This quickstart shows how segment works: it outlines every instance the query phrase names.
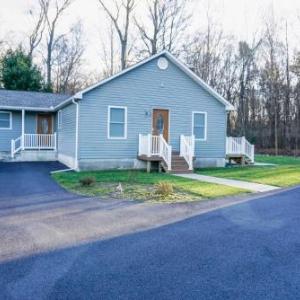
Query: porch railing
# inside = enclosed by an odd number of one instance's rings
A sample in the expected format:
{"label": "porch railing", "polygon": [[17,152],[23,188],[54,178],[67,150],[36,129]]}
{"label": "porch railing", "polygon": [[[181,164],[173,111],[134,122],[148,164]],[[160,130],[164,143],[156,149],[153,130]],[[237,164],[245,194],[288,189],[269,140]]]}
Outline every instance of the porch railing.
{"label": "porch railing", "polygon": [[246,138],[244,137],[227,137],[226,144],[226,154],[229,155],[245,155],[250,159],[253,164],[254,162],[255,150],[255,146],[248,142]]}
{"label": "porch railing", "polygon": [[56,133],[52,134],[26,134],[22,135],[16,139],[11,140],[11,157],[13,158],[17,152],[21,151],[22,150],[56,150],[56,142],[57,140]]}
{"label": "porch railing", "polygon": [[168,170],[171,170],[172,152],[172,148],[165,140],[163,136],[164,135],[156,135],[146,134],[148,135],[139,134],[139,153],[138,151],[139,156],[143,156],[144,155],[148,157],[154,156],[158,156],[162,158],[165,162],[167,166]]}
{"label": "porch railing", "polygon": [[22,136],[21,136],[14,140],[11,140],[11,157],[14,158],[15,154],[21,150],[22,148]]}
{"label": "porch railing", "polygon": [[56,148],[56,133],[52,134],[24,134],[24,149],[36,149],[55,150]]}
{"label": "porch railing", "polygon": [[195,137],[193,136],[187,136],[181,135],[180,138],[180,156],[183,157],[186,161],[189,167],[189,170],[193,170],[193,164],[195,144]]}

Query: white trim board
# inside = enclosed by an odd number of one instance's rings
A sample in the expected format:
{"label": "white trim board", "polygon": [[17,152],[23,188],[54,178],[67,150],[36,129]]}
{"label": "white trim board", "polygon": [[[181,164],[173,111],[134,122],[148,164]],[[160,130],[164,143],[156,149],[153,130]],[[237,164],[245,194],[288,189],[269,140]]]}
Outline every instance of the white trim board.
{"label": "white trim board", "polygon": [[83,94],[88,92],[109,82],[137,68],[161,56],[165,56],[167,58],[172,62],[187,75],[217,100],[224,105],[227,111],[231,111],[235,110],[234,106],[207,84],[192,71],[183,63],[169,52],[165,50],[144,60],[116,74],[93,85],[77,93],[56,106],[54,107],[42,108],[28,107],[24,107],[0,106],[0,110],[1,108],[5,109],[18,110],[22,109],[36,111],[56,111],[61,108],[70,103],[75,99],[80,101],[83,97]]}
{"label": "white trim board", "polygon": [[9,127],[0,127],[0,130],[12,130],[12,112],[8,111],[0,111],[0,113],[5,113],[9,114]]}
{"label": "white trim board", "polygon": [[[107,139],[112,140],[126,140],[127,138],[127,120],[128,122],[127,115],[127,107],[125,106],[108,106],[107,126]],[[112,108],[121,109],[125,110],[124,111],[124,136],[122,137],[111,137],[110,134],[110,112]]]}
{"label": "white trim board", "polygon": [[195,135],[194,132],[194,115],[197,114],[203,114],[205,118],[204,125],[205,126],[204,129],[204,138],[202,139],[196,138],[195,136],[195,141],[207,141],[207,112],[201,111],[193,111],[192,114],[192,135],[196,136]]}
{"label": "white trim board", "polygon": [[220,102],[225,106],[227,111],[235,110],[234,106],[231,104],[213,89],[208,85],[201,79],[192,71],[169,52],[165,50],[142,61],[133,66],[130,67],[110,77],[79,92],[73,96],[77,99],[82,99],[84,93],[86,93],[111,81],[137,68],[163,55],[166,57],[185,73],[199,85]]}

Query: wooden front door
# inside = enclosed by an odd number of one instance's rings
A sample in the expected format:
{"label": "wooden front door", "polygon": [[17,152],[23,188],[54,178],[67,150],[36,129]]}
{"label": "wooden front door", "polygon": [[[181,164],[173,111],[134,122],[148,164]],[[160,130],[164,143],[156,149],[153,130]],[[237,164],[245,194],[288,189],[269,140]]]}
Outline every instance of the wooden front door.
{"label": "wooden front door", "polygon": [[53,132],[53,128],[52,119],[53,121],[52,115],[48,114],[39,114],[37,117],[37,133],[40,134],[52,134]]}
{"label": "wooden front door", "polygon": [[162,134],[165,140],[168,142],[169,138],[169,112],[168,110],[160,109],[154,109],[153,112],[153,118],[152,123],[153,121],[152,128],[152,134],[154,135],[158,135]]}

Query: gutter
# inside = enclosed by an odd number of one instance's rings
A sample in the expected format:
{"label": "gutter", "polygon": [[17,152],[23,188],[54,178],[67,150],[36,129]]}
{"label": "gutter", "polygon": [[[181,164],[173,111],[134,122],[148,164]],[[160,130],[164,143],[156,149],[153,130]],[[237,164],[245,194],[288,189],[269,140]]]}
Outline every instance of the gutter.
{"label": "gutter", "polygon": [[72,168],[67,168],[69,169],[65,169],[52,171],[51,170],[50,174],[63,173],[65,172],[76,171],[76,170]]}
{"label": "gutter", "polygon": [[79,105],[73,97],[72,102],[72,103],[76,105],[76,117],[75,134],[75,164],[74,168],[77,172],[78,170],[78,147],[79,129]]}
{"label": "gutter", "polygon": [[25,109],[23,110],[33,111],[50,112],[54,112],[55,110],[55,108],[53,107],[42,108],[30,107],[24,107],[8,106],[0,106],[0,109],[7,110],[13,110],[17,111],[21,110]]}

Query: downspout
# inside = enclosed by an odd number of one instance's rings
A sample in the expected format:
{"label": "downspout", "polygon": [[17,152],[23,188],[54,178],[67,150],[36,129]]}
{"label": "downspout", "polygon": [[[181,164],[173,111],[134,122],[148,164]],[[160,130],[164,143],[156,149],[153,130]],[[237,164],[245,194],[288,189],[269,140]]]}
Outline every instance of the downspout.
{"label": "downspout", "polygon": [[73,98],[72,103],[76,105],[76,117],[75,134],[75,164],[74,169],[77,171],[79,171],[78,166],[78,148],[79,130],[79,106],[78,102],[74,99]]}

